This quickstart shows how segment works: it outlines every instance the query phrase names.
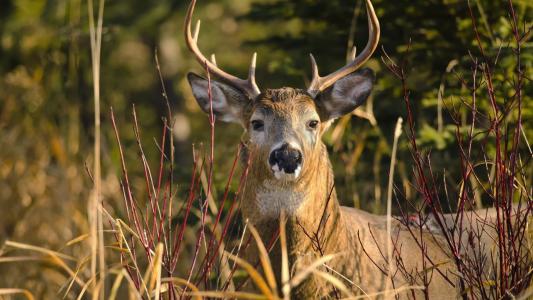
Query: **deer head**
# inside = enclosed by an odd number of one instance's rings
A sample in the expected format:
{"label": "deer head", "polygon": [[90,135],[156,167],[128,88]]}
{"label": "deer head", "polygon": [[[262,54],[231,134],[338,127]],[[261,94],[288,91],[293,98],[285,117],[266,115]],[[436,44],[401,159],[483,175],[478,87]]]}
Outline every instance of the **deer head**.
{"label": "deer head", "polygon": [[210,61],[202,54],[197,45],[200,23],[198,22],[194,33],[191,32],[191,22],[196,0],[192,0],[186,16],[185,27],[186,44],[201,65],[207,69],[210,75],[217,79],[210,82],[212,104],[209,99],[209,81],[195,74],[189,72],[188,79],[197,102],[207,114],[212,110],[218,120],[238,123],[242,125],[249,138],[249,145],[254,151],[254,163],[262,166],[264,178],[286,184],[298,181],[302,174],[313,169],[314,163],[322,154],[320,148],[322,135],[334,119],[349,113],[364,102],[369,95],[373,86],[374,76],[370,69],[360,69],[376,49],[379,38],[379,23],[370,0],[366,1],[369,29],[369,40],[363,51],[357,56],[354,48],[351,61],[345,66],[333,73],[323,77],[319,76],[318,65],[311,54],[313,78],[307,90],[292,88],[268,89],[260,90],[255,82],[256,54],[254,54],[247,79],[241,79],[227,73],[218,67],[214,58]]}

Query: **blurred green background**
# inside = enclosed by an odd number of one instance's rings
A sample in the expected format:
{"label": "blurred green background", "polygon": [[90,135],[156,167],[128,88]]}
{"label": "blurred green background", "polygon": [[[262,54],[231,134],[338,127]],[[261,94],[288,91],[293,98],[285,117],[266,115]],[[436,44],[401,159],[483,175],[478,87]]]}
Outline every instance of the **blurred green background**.
{"label": "blurred green background", "polygon": [[[93,162],[93,102],[87,3],[80,0],[0,0],[0,246],[6,240],[21,241],[60,251],[67,241],[87,232],[86,209],[92,184],[85,169]],[[192,167],[192,145],[209,141],[209,124],[192,97],[184,75],[190,71],[203,72],[183,44],[183,18],[188,1],[155,0],[106,1],[101,59],[103,187],[105,205],[118,216],[123,212],[119,182],[120,162],[109,114],[110,106],[115,110],[134,187],[141,193],[144,186],[132,125],[132,104],[136,104],[145,150],[153,168],[158,164],[157,148],[152,138],[159,140],[166,109],[153,55],[157,50],[175,121],[177,197],[187,188]],[[194,16],[203,20],[199,44],[205,54],[216,53],[218,65],[244,78],[252,52],[258,51],[257,81],[262,89],[285,86],[304,87],[310,76],[309,52],[316,55],[322,73],[331,72],[345,63],[348,50],[353,45],[363,48],[367,40],[366,14],[362,0],[226,0],[220,1],[200,0]],[[411,40],[408,71],[419,142],[432,153],[435,171],[446,170],[445,180],[457,188],[460,169],[454,137],[455,129],[446,108],[459,103],[469,92],[457,78],[471,76],[471,56],[478,55],[466,0],[373,0],[381,25],[381,45],[392,58],[399,59],[405,56],[407,45]],[[371,99],[352,115],[340,119],[326,135],[336,175],[336,186],[343,203],[377,213],[383,212],[393,132],[397,117],[406,115],[399,82],[388,72],[381,61],[381,47],[367,64],[377,73],[377,81]],[[513,92],[514,61],[507,0],[471,0],[471,4],[484,46],[491,58],[500,52],[496,70],[497,94],[503,107]],[[0,264],[0,287],[31,286],[43,294],[55,292],[66,282],[60,270],[23,267],[9,268]],[[234,124],[217,124],[215,185],[220,189],[225,183],[243,129]],[[533,142],[531,123],[533,112],[531,79],[533,59],[532,43],[527,39],[523,45],[522,62],[525,72],[524,104],[525,136]],[[406,138],[400,141],[399,162],[395,182],[409,200],[417,198],[410,184],[412,167]],[[519,23],[527,31],[532,26],[533,1],[513,0]],[[488,111],[488,99],[480,97],[480,109]],[[82,245],[65,250],[72,254],[83,253]],[[463,107],[457,110],[466,122],[468,111]]]}

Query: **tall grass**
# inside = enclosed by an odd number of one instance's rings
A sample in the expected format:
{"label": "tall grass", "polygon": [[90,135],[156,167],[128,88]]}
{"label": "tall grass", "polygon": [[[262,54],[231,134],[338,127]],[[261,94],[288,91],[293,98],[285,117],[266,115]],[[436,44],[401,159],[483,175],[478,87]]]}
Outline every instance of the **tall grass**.
{"label": "tall grass", "polygon": [[[387,191],[387,220],[386,224],[387,232],[387,236],[392,236],[392,203],[393,191],[394,171],[395,171],[398,142],[402,132],[403,119],[400,117],[398,119],[395,127],[393,145],[392,154],[389,172],[389,179]],[[393,257],[392,240],[387,238],[387,243],[386,248],[387,252],[387,260],[389,264],[389,270],[393,270]],[[393,280],[389,272],[387,282],[385,290],[389,290]],[[386,297],[390,297],[390,295],[386,295]]]}
{"label": "tall grass", "polygon": [[104,233],[102,209],[101,184],[102,179],[101,168],[101,139],[100,82],[102,30],[103,24],[104,0],[99,0],[97,21],[95,25],[94,6],[92,0],[88,0],[88,9],[90,36],[92,71],[93,76],[94,110],[94,155],[93,178],[94,185],[91,198],[88,209],[90,228],[91,252],[91,276],[93,280],[92,288],[93,296],[101,299],[105,299],[105,278],[106,270],[104,246]]}

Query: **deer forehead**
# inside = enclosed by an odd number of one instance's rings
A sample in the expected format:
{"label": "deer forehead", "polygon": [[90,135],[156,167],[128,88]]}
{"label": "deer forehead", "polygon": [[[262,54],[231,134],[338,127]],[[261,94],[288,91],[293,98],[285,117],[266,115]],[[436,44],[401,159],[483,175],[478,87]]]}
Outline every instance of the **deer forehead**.
{"label": "deer forehead", "polygon": [[260,94],[252,104],[247,114],[249,120],[254,116],[262,117],[275,116],[285,119],[292,119],[299,118],[318,112],[314,100],[304,91],[299,89],[289,88],[282,88],[280,89],[267,89],[264,93]]}

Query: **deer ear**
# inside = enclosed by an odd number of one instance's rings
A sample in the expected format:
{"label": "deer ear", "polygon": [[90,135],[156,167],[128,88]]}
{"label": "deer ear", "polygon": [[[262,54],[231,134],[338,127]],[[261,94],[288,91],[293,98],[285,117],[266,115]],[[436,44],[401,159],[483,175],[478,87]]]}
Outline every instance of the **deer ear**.
{"label": "deer ear", "polygon": [[364,103],[370,94],[375,79],[373,71],[367,67],[342,78],[336,82],[330,87],[316,97],[315,101],[318,107],[323,120],[331,120],[342,116],[351,112],[356,108]]}
{"label": "deer ear", "polygon": [[[249,102],[249,98],[245,94],[234,88],[226,84],[211,80],[211,96],[213,113],[217,119],[227,122],[241,123],[241,117],[244,106]],[[208,91],[209,87],[209,82],[204,78],[193,73],[189,73],[187,76],[194,96],[202,110],[209,114],[211,109],[210,99]]]}

